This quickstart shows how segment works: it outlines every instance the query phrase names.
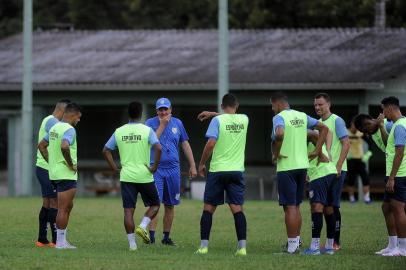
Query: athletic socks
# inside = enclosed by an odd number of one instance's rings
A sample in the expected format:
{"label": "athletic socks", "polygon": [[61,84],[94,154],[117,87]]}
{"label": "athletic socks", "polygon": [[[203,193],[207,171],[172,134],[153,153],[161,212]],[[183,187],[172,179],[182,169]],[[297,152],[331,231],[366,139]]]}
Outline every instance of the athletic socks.
{"label": "athletic socks", "polygon": [[330,239],[334,239],[335,231],[335,218],[334,214],[329,214],[331,215],[325,215],[325,218],[327,230],[327,238]]}
{"label": "athletic socks", "polygon": [[[208,240],[209,240],[212,223],[212,218],[213,214],[207,211],[203,211],[202,214],[200,224],[200,228],[201,240],[207,240],[207,244],[206,247],[208,244]],[[201,246],[204,247],[206,246]]]}
{"label": "athletic socks", "polygon": [[340,239],[341,221],[341,216],[340,209],[338,207],[334,207],[335,224],[335,228],[334,241],[336,244],[340,245]]}
{"label": "athletic socks", "polygon": [[298,242],[297,237],[293,238],[288,238],[288,250],[287,248],[288,253],[293,253],[297,250],[298,246]]}
{"label": "athletic socks", "polygon": [[234,219],[236,232],[238,241],[242,240],[246,240],[246,236],[247,224],[245,216],[243,212],[238,212],[234,214],[233,213]]}
{"label": "athletic socks", "polygon": [[56,242],[57,234],[56,222],[56,218],[58,210],[54,208],[50,208],[48,212],[48,222],[50,225],[52,236],[52,241],[55,245]]}
{"label": "athletic socks", "polygon": [[368,192],[364,194],[364,202],[370,202],[371,198],[370,200],[370,192]]}
{"label": "athletic socks", "polygon": [[396,248],[398,245],[398,237],[396,236],[388,236],[388,244],[387,248],[392,249]]}
{"label": "athletic socks", "polygon": [[129,244],[130,249],[134,249],[138,247],[137,246],[135,238],[135,234],[133,233],[129,234],[127,234],[127,236]]}
{"label": "athletic socks", "polygon": [[401,252],[406,252],[406,238],[398,238],[398,246],[399,250],[403,251]]}
{"label": "athletic socks", "polygon": [[323,225],[323,214],[321,213],[313,213],[311,214],[312,224],[312,238],[316,238],[320,239],[320,236]]}
{"label": "athletic socks", "polygon": [[325,246],[326,249],[331,249],[329,250],[333,249],[334,242],[334,238],[327,238],[327,240]]}
{"label": "athletic socks", "polygon": [[149,217],[145,216],[144,216],[139,226],[143,229],[146,230],[146,229],[151,221],[151,219]]}
{"label": "athletic socks", "polygon": [[67,229],[57,229],[57,235],[56,246],[64,246],[66,243],[66,233]]}
{"label": "athletic socks", "polygon": [[163,235],[163,240],[168,240],[169,238],[169,236],[170,232],[165,232],[164,230]]}
{"label": "athletic socks", "polygon": [[149,234],[151,243],[154,243],[155,241],[155,231],[149,230]]}
{"label": "athletic socks", "polygon": [[42,207],[39,214],[39,226],[38,241],[45,244],[48,244],[49,242],[47,239],[47,231],[48,215],[49,209],[44,207]]}

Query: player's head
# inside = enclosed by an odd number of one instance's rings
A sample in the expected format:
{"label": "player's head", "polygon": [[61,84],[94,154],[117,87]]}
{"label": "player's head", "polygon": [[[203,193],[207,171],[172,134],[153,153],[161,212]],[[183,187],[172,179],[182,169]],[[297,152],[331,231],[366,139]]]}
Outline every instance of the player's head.
{"label": "player's head", "polygon": [[355,128],[364,133],[371,135],[375,133],[378,130],[379,126],[378,122],[369,115],[365,114],[358,114],[353,120],[353,121]]}
{"label": "player's head", "polygon": [[316,114],[320,117],[322,117],[322,116],[330,113],[330,105],[331,107],[330,99],[329,95],[326,93],[319,93],[315,95],[314,100],[314,106]]}
{"label": "player's head", "polygon": [[230,109],[237,110],[239,105],[239,103],[236,96],[230,93],[223,95],[221,107],[223,110]]}
{"label": "player's head", "polygon": [[56,103],[55,108],[53,114],[54,116],[60,120],[62,119],[65,109],[67,105],[68,104],[72,102],[68,99],[61,99]]}
{"label": "player's head", "polygon": [[65,106],[65,111],[63,116],[63,120],[66,122],[67,122],[73,126],[76,126],[78,122],[79,122],[82,115],[81,110],[82,110],[80,106],[77,104],[73,102],[70,103]]}
{"label": "player's head", "polygon": [[287,95],[282,92],[277,92],[272,95],[270,100],[272,105],[272,109],[275,114],[277,114],[279,113],[288,107],[289,107],[288,99]]}
{"label": "player's head", "polygon": [[399,112],[399,99],[393,96],[390,96],[385,98],[381,100],[381,105],[383,112],[384,116],[389,120],[393,121],[395,116],[394,113]]}
{"label": "player's head", "polygon": [[172,110],[171,103],[169,99],[164,97],[160,97],[156,102],[156,111],[159,118],[163,118],[171,114]]}
{"label": "player's head", "polygon": [[137,101],[132,101],[134,102],[129,103],[128,108],[128,115],[131,120],[133,120],[137,121],[141,119],[142,115],[143,107],[141,103]]}

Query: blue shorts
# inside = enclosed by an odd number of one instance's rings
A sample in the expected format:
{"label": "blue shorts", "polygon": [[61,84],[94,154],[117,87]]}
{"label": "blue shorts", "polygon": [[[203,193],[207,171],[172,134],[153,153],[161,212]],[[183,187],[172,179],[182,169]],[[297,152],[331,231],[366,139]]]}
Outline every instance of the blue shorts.
{"label": "blue shorts", "polygon": [[244,205],[245,183],[243,176],[243,173],[239,171],[231,171],[229,172],[208,172],[204,195],[204,203],[209,204],[215,206],[224,204],[224,192],[226,192],[226,200],[227,204]]}
{"label": "blue shorts", "polygon": [[73,189],[77,187],[77,181],[75,180],[52,180],[52,183],[57,192],[63,192],[68,190]]}
{"label": "blue shorts", "polygon": [[325,206],[331,205],[332,203],[332,191],[333,193],[332,186],[333,188],[332,183],[336,177],[336,174],[332,174],[321,177],[310,182],[309,186],[309,195],[310,203],[320,203],[324,205]]}
{"label": "blue shorts", "polygon": [[[405,203],[406,203],[406,177],[395,177],[394,193],[390,193],[385,190],[384,197],[384,201],[386,202],[390,202],[391,198],[392,199]],[[387,183],[388,177],[385,177],[385,184]]]}
{"label": "blue shorts", "polygon": [[297,170],[292,170],[277,172],[278,190],[279,200],[279,204],[284,206],[289,205],[300,205],[303,199],[304,185],[305,180],[307,173],[307,169],[295,169]]}
{"label": "blue shorts", "polygon": [[346,177],[347,172],[345,171],[341,171],[341,173],[340,177],[336,177],[333,181],[332,200],[332,204],[330,204],[334,207],[340,207],[341,196],[345,179]]}
{"label": "blue shorts", "polygon": [[49,174],[48,170],[42,168],[37,166],[36,169],[36,175],[41,187],[41,191],[43,199],[44,198],[55,198],[57,197],[57,193],[56,190],[52,184],[50,179],[49,178]]}
{"label": "blue shorts", "polygon": [[155,182],[145,183],[120,182],[121,192],[122,198],[123,208],[135,208],[137,200],[138,193],[140,193],[145,207],[150,206],[159,206],[160,203],[156,187],[154,183]]}
{"label": "blue shorts", "polygon": [[159,168],[154,174],[154,179],[155,183],[161,203],[165,205],[178,205],[180,202],[180,167],[175,167],[173,168]]}

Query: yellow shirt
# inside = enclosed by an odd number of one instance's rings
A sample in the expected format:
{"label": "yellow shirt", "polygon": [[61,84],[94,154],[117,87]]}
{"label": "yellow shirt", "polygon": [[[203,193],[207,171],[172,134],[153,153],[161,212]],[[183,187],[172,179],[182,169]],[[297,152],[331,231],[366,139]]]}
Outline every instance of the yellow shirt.
{"label": "yellow shirt", "polygon": [[363,155],[364,155],[363,144],[363,138],[362,140],[363,133],[357,130],[355,133],[352,133],[350,129],[348,129],[347,128],[350,142],[350,147],[348,155],[349,160],[350,159],[362,159]]}

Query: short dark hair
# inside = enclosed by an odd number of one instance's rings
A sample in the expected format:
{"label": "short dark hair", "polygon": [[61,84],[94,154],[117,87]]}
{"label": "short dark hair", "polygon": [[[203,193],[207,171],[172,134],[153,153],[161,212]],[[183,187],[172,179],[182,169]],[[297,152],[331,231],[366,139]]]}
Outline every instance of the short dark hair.
{"label": "short dark hair", "polygon": [[282,92],[278,92],[274,93],[271,97],[271,102],[281,101],[288,102],[288,98],[286,94]]}
{"label": "short dark hair", "polygon": [[141,103],[137,101],[134,101],[130,103],[128,107],[128,114],[131,119],[140,119],[142,116],[142,112],[143,108],[142,103]]}
{"label": "short dark hair", "polygon": [[354,117],[352,121],[357,129],[361,131],[363,130],[363,124],[365,120],[370,120],[374,119],[369,115],[365,114],[358,114],[358,115]]}
{"label": "short dark hair", "polygon": [[72,102],[70,101],[72,100],[66,99],[62,99],[58,101],[57,104],[66,104],[66,105]]}
{"label": "short dark hair", "polygon": [[398,98],[393,96],[388,96],[390,97],[384,97],[386,98],[382,99],[381,104],[385,106],[393,105],[397,107],[399,107],[399,100]]}
{"label": "short dark hair", "polygon": [[326,93],[317,93],[314,98],[315,99],[324,98],[327,102],[331,102],[329,101],[331,100],[329,95]]}
{"label": "short dark hair", "polygon": [[72,103],[68,103],[65,109],[65,113],[80,113],[82,109],[77,103],[71,102]]}
{"label": "short dark hair", "polygon": [[229,94],[225,94],[222,99],[222,105],[225,107],[236,107],[238,105],[238,101],[235,95],[228,93]]}

